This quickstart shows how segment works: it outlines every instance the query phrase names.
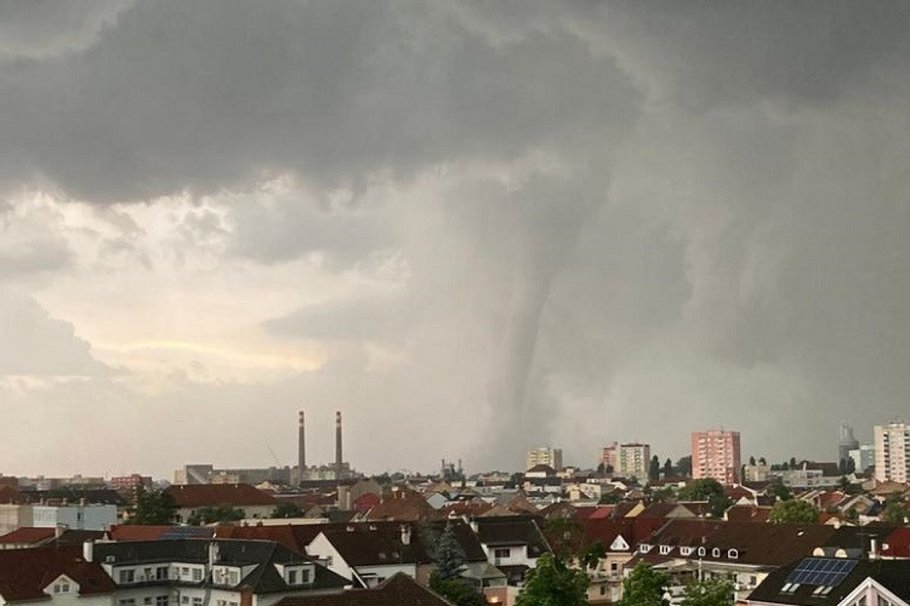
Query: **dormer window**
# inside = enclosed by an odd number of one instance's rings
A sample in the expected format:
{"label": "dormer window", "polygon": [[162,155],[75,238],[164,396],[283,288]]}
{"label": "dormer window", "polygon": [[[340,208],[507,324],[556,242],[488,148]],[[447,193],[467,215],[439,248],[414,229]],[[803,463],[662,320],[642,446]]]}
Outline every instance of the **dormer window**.
{"label": "dormer window", "polygon": [[732,548],[728,550],[727,555],[728,559],[738,559],[739,555],[738,550]]}
{"label": "dormer window", "polygon": [[671,546],[665,545],[660,545],[660,554],[663,555],[667,555],[671,552],[672,548]]}

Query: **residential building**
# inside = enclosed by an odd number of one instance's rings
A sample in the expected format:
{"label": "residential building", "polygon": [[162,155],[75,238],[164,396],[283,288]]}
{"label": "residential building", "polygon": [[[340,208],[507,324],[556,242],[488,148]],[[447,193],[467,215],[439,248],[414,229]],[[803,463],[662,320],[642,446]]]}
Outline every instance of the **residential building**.
{"label": "residential building", "polygon": [[550,551],[550,547],[535,519],[529,516],[506,516],[502,517],[486,517],[474,518],[470,524],[476,533],[489,562],[507,574],[511,585],[522,581],[527,570],[536,567],[537,558]]}
{"label": "residential building", "polygon": [[741,457],[740,450],[740,435],[738,431],[718,430],[692,432],[691,444],[692,460],[692,475],[693,479],[712,478],[725,485],[731,485],[740,482]]}
{"label": "residential building", "polygon": [[408,576],[399,573],[394,575],[375,587],[368,589],[353,589],[337,594],[314,596],[303,595],[299,596],[287,597],[278,602],[277,606],[436,606],[452,606],[451,602],[445,600],[419,584]]}
{"label": "residential building", "polygon": [[618,454],[619,446],[617,442],[612,442],[603,448],[602,449],[600,463],[604,468],[605,471],[610,472],[615,472],[618,468]]}
{"label": "residential building", "polygon": [[89,562],[98,562],[117,586],[115,606],[270,606],[290,595],[317,595],[339,593],[352,584],[314,560],[271,541],[174,539],[143,542],[86,543],[84,559]]}
{"label": "residential building", "polygon": [[436,541],[449,523],[463,555],[465,567],[463,574],[479,591],[483,588],[505,584],[506,576],[488,563],[486,553],[469,525],[460,520],[446,522],[421,523],[375,522],[326,527],[308,544],[307,553],[318,558],[337,574],[368,587],[374,587],[397,574],[403,574],[426,585],[435,566],[434,559]]}
{"label": "residential building", "polygon": [[908,468],[910,468],[910,425],[898,422],[885,425],[874,426],[875,464],[875,479],[880,482],[893,481],[903,483],[908,483]]}
{"label": "residential building", "polygon": [[33,526],[39,528],[52,528],[61,527],[80,530],[87,530],[102,531],[118,522],[118,509],[116,505],[110,504],[81,504],[55,505],[32,505]]}
{"label": "residential building", "polygon": [[647,479],[651,457],[649,444],[637,443],[627,443],[619,445],[618,466],[616,470],[619,476],[641,480]]}
{"label": "residential building", "polygon": [[530,469],[538,465],[546,465],[558,471],[562,469],[563,465],[562,454],[562,449],[545,447],[541,448],[532,449],[527,452],[526,463],[526,470]]}
{"label": "residential building", "polygon": [[229,507],[242,510],[245,518],[268,518],[279,501],[274,496],[246,484],[193,484],[189,485],[173,485],[167,488],[166,492],[173,498],[178,507],[177,514],[178,521],[186,521],[199,510],[206,508]]}
{"label": "residential building", "polygon": [[0,604],[48,603],[52,606],[111,606],[116,586],[98,563],[84,560],[82,547],[54,548],[45,547],[32,549],[17,549],[0,551]]}
{"label": "residential building", "polygon": [[747,606],[785,605],[790,606],[906,606],[910,603],[910,560],[890,560],[837,557],[823,553],[804,558],[772,572],[748,598]]}

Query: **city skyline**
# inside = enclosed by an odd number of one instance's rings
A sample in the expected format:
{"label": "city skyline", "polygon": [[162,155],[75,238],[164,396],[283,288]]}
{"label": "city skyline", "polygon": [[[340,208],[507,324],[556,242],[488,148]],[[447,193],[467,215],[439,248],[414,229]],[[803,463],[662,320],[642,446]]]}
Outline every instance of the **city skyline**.
{"label": "city skyline", "polygon": [[611,2],[276,2],[95,0],[83,3],[0,2],[0,426],[11,428],[0,445],[0,472],[11,474],[167,473],[194,460],[237,467],[295,461],[297,410],[306,409],[313,462],[332,463],[332,412],[345,413],[345,457],[357,470],[435,469],[440,458],[462,458],[466,469],[520,469],[528,449],[552,443],[564,449],[565,460],[595,463],[604,443],[646,441],[661,458],[686,455],[692,429],[725,426],[743,431],[742,455],[831,460],[842,419],[855,427],[860,442],[871,441],[871,427],[901,415],[910,400],[910,177],[905,163],[910,154],[910,4],[759,3]]}

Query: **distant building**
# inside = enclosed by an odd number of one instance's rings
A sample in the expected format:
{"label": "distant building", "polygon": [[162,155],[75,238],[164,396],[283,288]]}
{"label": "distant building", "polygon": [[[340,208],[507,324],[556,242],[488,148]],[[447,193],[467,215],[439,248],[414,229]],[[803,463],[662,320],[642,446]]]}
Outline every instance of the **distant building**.
{"label": "distant building", "polygon": [[745,465],[744,470],[744,476],[743,481],[750,482],[763,482],[769,480],[771,467],[767,463],[761,464],[760,462],[754,465]]}
{"label": "distant building", "polygon": [[738,431],[714,430],[692,432],[692,479],[712,478],[723,484],[729,485],[740,482],[741,455],[740,450],[740,435]]}
{"label": "distant building", "polygon": [[528,450],[526,460],[526,471],[538,465],[547,465],[559,472],[563,467],[562,449],[544,448],[537,448]]}
{"label": "distant building", "polygon": [[844,420],[840,426],[839,434],[838,463],[848,460],[850,457],[850,451],[860,448],[859,441],[855,438],[853,430]]}
{"label": "distant building", "polygon": [[632,478],[639,480],[647,479],[651,457],[649,444],[635,443],[627,443],[619,445],[617,473],[623,477]]}
{"label": "distant building", "polygon": [[875,449],[873,444],[862,444],[857,448],[850,451],[849,455],[853,462],[856,473],[861,473],[875,465]]}
{"label": "distant building", "polygon": [[874,427],[875,463],[875,479],[881,482],[893,481],[903,483],[908,483],[908,467],[910,467],[910,426],[904,423],[895,422]]}
{"label": "distant building", "polygon": [[66,505],[32,505],[33,526],[37,528],[50,528],[63,527],[78,530],[103,530],[117,523],[118,506],[111,504],[70,504]]}
{"label": "distant building", "polygon": [[619,447],[617,442],[613,442],[602,448],[600,463],[604,466],[605,470],[610,471],[608,470],[616,471],[618,468],[618,453]]}

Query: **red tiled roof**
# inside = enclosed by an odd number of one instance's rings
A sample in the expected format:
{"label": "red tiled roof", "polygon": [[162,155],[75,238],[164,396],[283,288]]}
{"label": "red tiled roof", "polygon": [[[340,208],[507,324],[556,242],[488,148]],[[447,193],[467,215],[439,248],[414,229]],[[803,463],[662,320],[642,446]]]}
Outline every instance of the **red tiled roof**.
{"label": "red tiled roof", "polygon": [[365,513],[376,506],[381,502],[381,498],[377,495],[373,493],[365,493],[356,499],[355,499],[352,504],[353,509],[361,513]]}
{"label": "red tiled roof", "polygon": [[55,536],[55,528],[22,527],[7,534],[0,537],[0,544],[23,544],[30,545],[50,540]]}
{"label": "red tiled roof", "polygon": [[76,548],[47,548],[12,550],[0,550],[0,595],[7,602],[29,601],[48,598],[43,590],[63,573],[78,585],[80,596],[113,593],[116,587],[98,562],[84,562],[81,548]]}
{"label": "red tiled roof", "polygon": [[900,528],[895,530],[885,539],[884,544],[888,546],[886,549],[883,545],[882,555],[890,557],[906,558],[910,558],[910,528]]}
{"label": "red tiled roof", "polygon": [[596,506],[595,511],[590,514],[587,519],[598,519],[611,517],[614,512],[614,506],[610,505],[604,506]]}
{"label": "red tiled roof", "polygon": [[278,501],[271,495],[247,484],[200,484],[196,485],[173,485],[167,488],[167,493],[172,496],[178,507],[192,508],[227,505],[232,506],[259,506],[276,505]]}
{"label": "red tiled roof", "polygon": [[16,504],[23,503],[24,499],[19,490],[9,486],[2,486],[0,489],[0,503],[9,504]]}
{"label": "red tiled roof", "polygon": [[258,540],[264,540],[276,542],[301,555],[306,555],[306,545],[317,535],[296,530],[308,525],[300,525],[282,524],[284,525],[240,526],[219,526],[215,528],[215,537],[225,539]]}
{"label": "red tiled roof", "polygon": [[174,526],[160,525],[112,525],[109,531],[109,535],[112,540],[119,542],[154,541],[160,539],[162,535],[178,527]]}
{"label": "red tiled roof", "polygon": [[764,523],[768,521],[772,507],[745,505],[734,505],[726,511],[727,520],[731,522],[751,522]]}

